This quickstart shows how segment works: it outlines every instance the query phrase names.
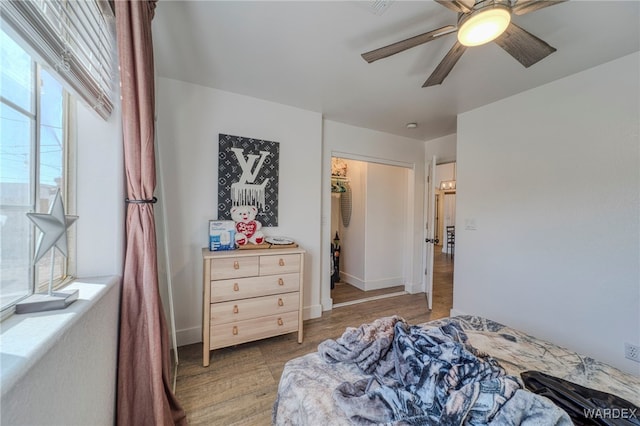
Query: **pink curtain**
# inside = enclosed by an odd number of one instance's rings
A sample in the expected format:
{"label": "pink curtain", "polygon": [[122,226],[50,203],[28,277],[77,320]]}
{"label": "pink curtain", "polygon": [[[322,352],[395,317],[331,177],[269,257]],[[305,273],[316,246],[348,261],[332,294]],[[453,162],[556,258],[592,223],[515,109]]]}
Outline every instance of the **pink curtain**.
{"label": "pink curtain", "polygon": [[186,416],[172,392],[170,384],[170,351],[168,333],[158,287],[156,240],[153,209],[155,180],[154,137],[154,70],[151,31],[151,24],[157,0],[117,0],[115,4],[117,38],[120,66],[125,173],[127,181],[126,245],[121,306],[117,401],[117,425],[186,425]]}

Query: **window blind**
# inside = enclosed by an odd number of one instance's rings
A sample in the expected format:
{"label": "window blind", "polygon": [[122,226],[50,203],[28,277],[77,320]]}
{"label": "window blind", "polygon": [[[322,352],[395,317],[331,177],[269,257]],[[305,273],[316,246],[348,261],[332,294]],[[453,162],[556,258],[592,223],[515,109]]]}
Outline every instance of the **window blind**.
{"label": "window blind", "polygon": [[114,55],[115,49],[113,12],[107,0],[2,0],[0,9],[3,22],[9,25],[52,70],[65,80],[72,90],[83,99],[105,119],[109,117],[113,109],[114,101],[113,83],[114,79]]}

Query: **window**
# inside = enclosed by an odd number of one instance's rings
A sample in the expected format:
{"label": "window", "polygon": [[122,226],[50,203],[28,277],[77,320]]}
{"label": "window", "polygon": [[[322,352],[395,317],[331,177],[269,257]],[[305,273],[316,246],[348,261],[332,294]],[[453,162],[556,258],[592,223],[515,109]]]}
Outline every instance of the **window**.
{"label": "window", "polygon": [[113,107],[113,84],[114,17],[110,1],[99,0],[89,1],[61,0],[21,0],[0,2],[2,22],[12,29],[14,35],[21,38],[35,55],[54,69],[69,88],[105,119],[109,117]]}
{"label": "window", "polygon": [[50,203],[59,188],[69,214],[71,206],[67,202],[69,191],[69,166],[67,161],[69,150],[67,124],[69,97],[63,86],[5,31],[0,30],[0,63],[1,67],[0,96],[0,308],[5,312],[23,298],[35,292],[44,291],[48,285],[50,275],[53,270],[54,283],[60,285],[69,273],[64,257],[57,253],[52,269],[50,252],[34,267],[32,262],[39,232],[26,216],[27,212],[48,212]]}

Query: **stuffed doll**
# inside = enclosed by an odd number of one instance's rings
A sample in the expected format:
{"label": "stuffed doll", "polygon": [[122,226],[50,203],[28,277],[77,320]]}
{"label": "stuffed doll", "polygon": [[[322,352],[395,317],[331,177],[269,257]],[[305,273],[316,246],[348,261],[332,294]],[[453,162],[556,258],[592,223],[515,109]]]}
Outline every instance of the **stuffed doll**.
{"label": "stuffed doll", "polygon": [[256,244],[260,244],[264,242],[264,235],[260,230],[262,225],[259,221],[255,220],[258,211],[256,207],[245,205],[243,206],[236,206],[231,208],[231,216],[235,223],[236,231],[235,240],[238,245],[244,245],[248,243]]}

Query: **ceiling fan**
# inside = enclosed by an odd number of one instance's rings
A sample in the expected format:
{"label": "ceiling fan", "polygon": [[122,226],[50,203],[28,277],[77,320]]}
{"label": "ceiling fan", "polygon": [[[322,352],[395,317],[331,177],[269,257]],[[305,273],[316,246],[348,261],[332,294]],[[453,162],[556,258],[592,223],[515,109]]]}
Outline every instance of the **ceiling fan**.
{"label": "ceiling fan", "polygon": [[457,26],[449,25],[361,54],[368,63],[385,58],[452,33],[457,33],[458,40],[421,87],[426,87],[441,84],[468,47],[477,46],[493,41],[523,65],[529,67],[557,50],[537,37],[511,22],[511,15],[523,15],[568,0],[434,0],[439,4],[458,13]]}

